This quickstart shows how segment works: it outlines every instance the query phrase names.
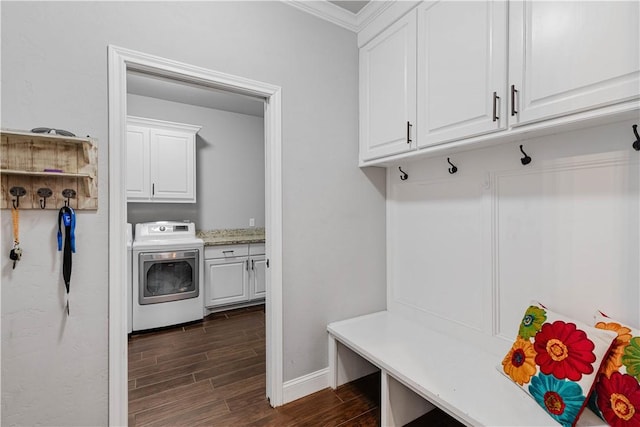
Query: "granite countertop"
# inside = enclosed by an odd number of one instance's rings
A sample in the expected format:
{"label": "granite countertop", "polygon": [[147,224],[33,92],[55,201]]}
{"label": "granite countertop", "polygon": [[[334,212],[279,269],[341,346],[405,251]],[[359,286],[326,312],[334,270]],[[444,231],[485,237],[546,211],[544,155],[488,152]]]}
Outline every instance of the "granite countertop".
{"label": "granite countertop", "polygon": [[209,246],[226,245],[252,243],[265,243],[265,228],[255,227],[254,228],[240,229],[228,229],[206,230],[196,230],[196,237],[204,240],[204,245]]}

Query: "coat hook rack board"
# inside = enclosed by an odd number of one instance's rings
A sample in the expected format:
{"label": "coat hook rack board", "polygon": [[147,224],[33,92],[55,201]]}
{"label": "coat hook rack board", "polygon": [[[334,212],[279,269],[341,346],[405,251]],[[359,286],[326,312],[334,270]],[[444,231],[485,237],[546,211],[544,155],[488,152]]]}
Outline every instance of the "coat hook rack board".
{"label": "coat hook rack board", "polygon": [[0,154],[1,209],[12,209],[14,198],[10,192],[10,188],[21,187],[26,190],[26,194],[20,198],[20,210],[32,209],[59,210],[67,200],[62,194],[63,190],[70,189],[76,192],[75,210],[98,210],[97,173],[97,142],[91,138],[80,138],[49,134],[39,134],[26,131],[4,130],[0,132],[1,141]]}

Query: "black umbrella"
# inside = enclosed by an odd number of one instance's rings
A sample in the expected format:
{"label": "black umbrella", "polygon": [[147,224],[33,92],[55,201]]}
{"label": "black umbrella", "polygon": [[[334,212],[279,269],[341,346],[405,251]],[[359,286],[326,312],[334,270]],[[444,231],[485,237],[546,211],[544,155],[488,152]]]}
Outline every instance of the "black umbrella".
{"label": "black umbrella", "polygon": [[[72,253],[75,253],[75,230],[76,218],[74,210],[70,206],[66,205],[60,209],[58,219],[58,232],[57,236],[58,242],[58,250],[63,252],[63,276],[65,284],[67,296],[67,303],[66,305],[67,313],[69,316],[69,307],[68,296],[70,288],[70,282],[72,267]],[[62,229],[64,226],[64,247],[63,244],[63,234]]]}

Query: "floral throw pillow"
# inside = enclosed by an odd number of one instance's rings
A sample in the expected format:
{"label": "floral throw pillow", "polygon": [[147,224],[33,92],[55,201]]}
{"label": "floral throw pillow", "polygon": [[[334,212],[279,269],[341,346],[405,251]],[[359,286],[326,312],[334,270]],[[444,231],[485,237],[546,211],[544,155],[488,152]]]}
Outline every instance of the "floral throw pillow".
{"label": "floral throw pillow", "polygon": [[618,335],[615,342],[600,370],[590,401],[590,408],[599,415],[610,425],[616,427],[640,427],[640,330],[631,328],[611,319],[599,311],[596,315],[596,328],[613,331]]}
{"label": "floral throw pillow", "polygon": [[521,322],[516,340],[502,362],[503,373],[516,383],[526,392],[555,420],[563,426],[573,426],[584,408],[601,365],[616,335],[610,331],[596,329],[578,321],[566,317],[552,311],[538,303],[532,303],[527,309]]}

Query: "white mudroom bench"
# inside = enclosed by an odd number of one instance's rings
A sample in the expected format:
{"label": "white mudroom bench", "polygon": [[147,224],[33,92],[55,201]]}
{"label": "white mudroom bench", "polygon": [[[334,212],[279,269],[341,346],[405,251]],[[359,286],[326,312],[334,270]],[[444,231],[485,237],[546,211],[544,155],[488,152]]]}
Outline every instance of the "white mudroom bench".
{"label": "white mudroom bench", "polygon": [[[496,368],[503,358],[488,352],[464,341],[429,329],[418,322],[388,311],[375,313],[328,324],[330,385],[335,389],[339,384],[339,374],[344,371],[343,360],[339,353],[340,343],[381,370],[381,421],[383,426],[401,426],[424,414],[436,406],[468,426],[558,426],[535,401],[499,372]],[[604,422],[586,408],[578,421],[578,426],[607,426]]]}

